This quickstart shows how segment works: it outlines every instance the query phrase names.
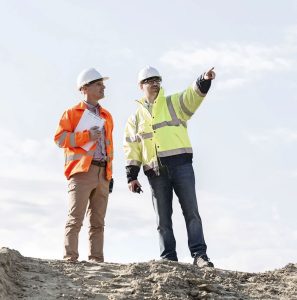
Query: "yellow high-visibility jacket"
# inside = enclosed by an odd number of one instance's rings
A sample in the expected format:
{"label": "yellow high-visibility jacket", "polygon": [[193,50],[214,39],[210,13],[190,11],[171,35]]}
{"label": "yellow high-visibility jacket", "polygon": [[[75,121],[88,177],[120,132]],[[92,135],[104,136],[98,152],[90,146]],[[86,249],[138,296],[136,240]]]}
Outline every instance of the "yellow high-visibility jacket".
{"label": "yellow high-visibility jacket", "polygon": [[152,114],[146,107],[144,98],[137,101],[139,104],[136,112],[128,119],[125,130],[124,146],[124,150],[126,162],[126,167],[131,166],[136,166],[140,167],[142,165],[145,172],[151,169],[157,174],[159,174],[158,158],[177,155],[187,153],[193,153],[187,130],[187,122],[192,116],[206,95],[200,91],[195,82],[192,85],[182,92],[165,97],[163,89],[161,88],[157,98],[155,100],[152,109]]}

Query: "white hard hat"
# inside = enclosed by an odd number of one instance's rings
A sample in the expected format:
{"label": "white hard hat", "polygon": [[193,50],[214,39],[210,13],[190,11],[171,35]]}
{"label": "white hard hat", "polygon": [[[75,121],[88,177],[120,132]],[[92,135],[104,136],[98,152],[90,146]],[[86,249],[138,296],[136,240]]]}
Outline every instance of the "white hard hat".
{"label": "white hard hat", "polygon": [[162,79],[162,78],[159,73],[158,70],[150,66],[147,66],[145,67],[139,71],[138,76],[138,83],[139,83],[144,80],[151,77],[158,77]]}
{"label": "white hard hat", "polygon": [[97,80],[101,79],[105,80],[110,78],[108,77],[104,77],[94,68],[87,68],[89,69],[85,69],[78,75],[77,80],[77,87],[79,91],[84,85],[85,85],[91,82]]}

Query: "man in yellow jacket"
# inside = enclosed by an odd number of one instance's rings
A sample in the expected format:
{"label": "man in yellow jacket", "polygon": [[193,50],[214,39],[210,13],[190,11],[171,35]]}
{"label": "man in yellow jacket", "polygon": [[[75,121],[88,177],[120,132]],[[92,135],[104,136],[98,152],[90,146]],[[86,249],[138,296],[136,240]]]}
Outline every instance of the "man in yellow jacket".
{"label": "man in yellow jacket", "polygon": [[[60,120],[54,139],[57,145],[64,149],[65,159],[64,171],[65,175],[68,180],[69,208],[68,216],[65,228],[64,259],[69,261],[76,262],[79,256],[78,249],[78,237],[86,211],[89,218],[89,260],[95,262],[104,262],[103,250],[104,232],[104,222],[109,194],[112,180],[113,141],[112,140],[113,122],[112,117],[109,112],[101,107],[98,103],[104,96],[105,87],[104,82],[109,77],[102,77],[100,73],[94,68],[90,68],[82,71],[79,75],[77,81],[77,87],[83,94],[84,100],[64,112]],[[76,129],[83,114],[89,111],[97,116],[98,125],[101,123],[99,117],[104,122],[104,126],[93,126],[91,128],[80,131]],[[90,148],[85,147],[90,142]]]}
{"label": "man in yellow jacket", "polygon": [[198,210],[195,187],[195,179],[192,164],[193,152],[187,130],[187,123],[201,103],[208,91],[215,76],[214,67],[203,74],[190,86],[182,92],[166,97],[161,86],[162,77],[154,67],[147,66],[138,73],[138,83],[144,94],[143,98],[138,101],[138,107],[135,114],[130,117],[125,128],[124,150],[126,161],[126,170],[129,189],[133,192],[141,193],[141,185],[137,179],[141,164],[147,177],[151,188],[154,208],[156,215],[160,246],[160,255],[162,259],[177,261],[176,244],[172,226],[172,212],[173,190],[178,197],[185,219],[188,236],[188,246],[195,263],[199,267],[213,267],[206,253],[207,248],[204,238],[201,219]]}

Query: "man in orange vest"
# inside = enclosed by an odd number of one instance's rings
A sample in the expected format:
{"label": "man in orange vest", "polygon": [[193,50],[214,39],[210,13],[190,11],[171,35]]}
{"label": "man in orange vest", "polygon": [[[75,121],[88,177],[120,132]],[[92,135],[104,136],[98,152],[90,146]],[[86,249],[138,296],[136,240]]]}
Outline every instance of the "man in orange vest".
{"label": "man in orange vest", "polygon": [[[113,122],[111,114],[99,105],[98,101],[104,98],[104,92],[105,88],[104,81],[109,77],[104,77],[94,68],[82,70],[77,79],[77,87],[84,96],[84,100],[64,112],[61,118],[54,138],[55,142],[59,147],[64,148],[65,160],[65,167],[64,171],[65,175],[68,180],[69,208],[68,216],[65,228],[64,259],[68,261],[75,262],[79,258],[78,247],[78,237],[86,212],[89,219],[89,251],[88,260],[94,262],[104,262],[103,250],[104,232],[104,223],[109,193],[112,189],[112,171],[113,149],[112,133],[113,129]],[[76,128],[85,110],[88,110],[103,119],[104,126],[93,126],[89,129],[77,131]],[[92,146],[89,149],[84,146],[90,142]]]}

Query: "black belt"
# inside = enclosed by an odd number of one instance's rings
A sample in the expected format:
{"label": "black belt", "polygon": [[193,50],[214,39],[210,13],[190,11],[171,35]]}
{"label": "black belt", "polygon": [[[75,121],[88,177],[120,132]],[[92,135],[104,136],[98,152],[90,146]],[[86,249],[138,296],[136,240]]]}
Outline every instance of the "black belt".
{"label": "black belt", "polygon": [[98,161],[92,160],[91,164],[94,165],[101,167],[105,167],[107,163],[105,162],[107,161]]}

